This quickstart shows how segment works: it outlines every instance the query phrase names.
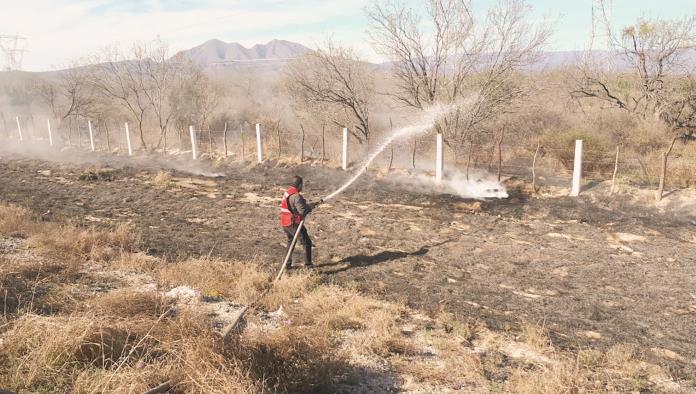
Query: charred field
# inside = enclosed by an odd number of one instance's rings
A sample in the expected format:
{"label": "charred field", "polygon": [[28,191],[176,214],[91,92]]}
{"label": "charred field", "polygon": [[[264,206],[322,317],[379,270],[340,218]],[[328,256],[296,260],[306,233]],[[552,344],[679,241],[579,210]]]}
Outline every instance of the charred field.
{"label": "charred field", "polygon": [[[432,317],[445,311],[461,321],[480,320],[491,330],[515,335],[529,324],[544,328],[552,344],[563,351],[576,352],[585,349],[608,349],[618,344],[635,345],[643,358],[665,368],[675,380],[691,380],[696,373],[696,275],[696,226],[687,219],[659,214],[650,208],[638,207],[619,198],[571,198],[559,195],[531,196],[522,182],[508,180],[510,199],[481,201],[418,190],[378,177],[374,171],[343,194],[313,213],[308,226],[315,243],[317,274],[319,282],[354,289],[378,299],[401,304]],[[127,223],[141,231],[146,252],[169,263],[189,258],[210,257],[236,261],[250,261],[266,270],[274,270],[282,259],[285,240],[277,218],[278,201],[289,177],[296,173],[306,178],[305,194],[311,201],[332,192],[349,175],[340,171],[308,165],[291,165],[275,162],[257,166],[228,165],[206,170],[208,177],[153,164],[132,167],[114,157],[96,167],[90,166],[88,157],[57,163],[8,154],[0,160],[0,201],[29,208],[46,221],[70,221],[78,225],[111,228]]]}

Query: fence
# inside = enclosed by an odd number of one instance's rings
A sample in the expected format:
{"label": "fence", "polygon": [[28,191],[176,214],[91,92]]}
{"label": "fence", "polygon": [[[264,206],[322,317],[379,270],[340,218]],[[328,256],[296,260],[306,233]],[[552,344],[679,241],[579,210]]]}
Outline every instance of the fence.
{"label": "fence", "polygon": [[[373,166],[384,166],[385,170],[409,168],[432,171],[438,182],[444,178],[446,168],[471,173],[490,172],[527,179],[535,185],[571,187],[571,195],[577,195],[580,190],[580,176],[586,183],[613,180],[641,187],[658,187],[661,171],[659,153],[622,152],[618,146],[615,150],[582,145],[550,148],[537,144],[470,144],[467,152],[457,154],[446,147],[441,135],[419,143],[417,139],[397,142],[388,149]],[[275,124],[267,128],[259,124],[226,124],[223,130],[199,130],[192,126],[187,130],[176,130],[174,135],[161,134],[151,150],[166,155],[190,155],[191,159],[219,159],[262,162],[295,156],[300,162],[314,161],[339,166],[348,171],[351,162],[358,162],[368,154],[369,148],[352,138],[348,129],[337,130],[327,135],[326,128],[320,135],[309,135],[302,126],[298,131],[283,130]],[[131,156],[142,150],[145,138],[137,127],[125,123],[118,125],[91,121],[79,122],[72,119],[57,125],[48,119],[43,127],[39,126],[33,116],[16,116],[14,128],[4,121],[4,135],[6,139],[23,145],[38,144],[56,149],[64,147]],[[683,146],[676,147],[670,159],[668,179],[672,187],[690,187],[696,185],[696,149],[690,152]]]}

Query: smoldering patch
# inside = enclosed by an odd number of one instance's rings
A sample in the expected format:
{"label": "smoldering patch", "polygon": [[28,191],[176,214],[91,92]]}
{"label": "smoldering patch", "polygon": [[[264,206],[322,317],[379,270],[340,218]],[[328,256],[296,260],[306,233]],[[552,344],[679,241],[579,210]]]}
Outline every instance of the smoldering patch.
{"label": "smoldering patch", "polygon": [[510,198],[505,185],[495,179],[490,174],[482,172],[474,175],[470,175],[468,179],[466,175],[458,171],[449,171],[445,173],[442,181],[438,182],[432,175],[424,173],[408,176],[398,176],[393,178],[394,181],[400,184],[419,189],[426,193],[437,194],[451,194],[462,198],[482,200],[491,199],[505,199]]}

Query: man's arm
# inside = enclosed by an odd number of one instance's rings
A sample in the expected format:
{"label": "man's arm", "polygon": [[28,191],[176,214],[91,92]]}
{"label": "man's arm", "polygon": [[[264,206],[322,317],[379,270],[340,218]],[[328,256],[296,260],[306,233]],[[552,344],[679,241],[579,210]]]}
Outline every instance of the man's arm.
{"label": "man's arm", "polygon": [[314,207],[312,204],[308,204],[302,195],[298,194],[294,194],[296,195],[291,196],[291,202],[296,213],[300,214],[304,217],[310,213]]}

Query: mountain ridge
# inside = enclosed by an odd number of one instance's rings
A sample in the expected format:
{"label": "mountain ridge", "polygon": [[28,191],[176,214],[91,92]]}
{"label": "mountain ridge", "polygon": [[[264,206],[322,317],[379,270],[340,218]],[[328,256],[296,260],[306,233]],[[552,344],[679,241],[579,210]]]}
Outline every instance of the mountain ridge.
{"label": "mountain ridge", "polygon": [[284,61],[295,58],[300,57],[311,50],[302,44],[284,40],[274,39],[265,44],[256,44],[249,48],[247,48],[236,42],[227,42],[217,39],[211,39],[195,47],[185,50],[179,52],[176,56],[184,56],[196,63],[205,66],[223,65],[227,63],[264,61]]}

